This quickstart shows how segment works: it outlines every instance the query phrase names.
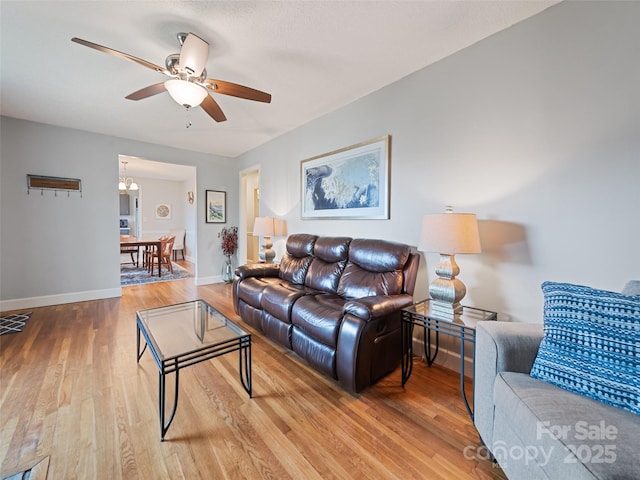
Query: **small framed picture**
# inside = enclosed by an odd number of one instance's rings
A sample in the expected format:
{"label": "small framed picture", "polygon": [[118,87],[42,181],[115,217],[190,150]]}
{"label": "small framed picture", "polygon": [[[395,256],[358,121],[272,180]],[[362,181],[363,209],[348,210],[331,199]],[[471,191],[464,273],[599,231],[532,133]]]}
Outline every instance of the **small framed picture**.
{"label": "small framed picture", "polygon": [[226,223],[226,192],[222,191],[206,190],[206,223]]}
{"label": "small framed picture", "polygon": [[166,203],[156,204],[155,213],[156,219],[170,219],[171,217],[171,205]]}

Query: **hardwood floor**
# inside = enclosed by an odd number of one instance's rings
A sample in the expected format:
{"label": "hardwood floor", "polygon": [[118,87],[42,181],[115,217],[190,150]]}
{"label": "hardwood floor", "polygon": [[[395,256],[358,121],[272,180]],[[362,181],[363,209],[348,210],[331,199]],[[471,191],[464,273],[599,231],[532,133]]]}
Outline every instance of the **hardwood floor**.
{"label": "hardwood floor", "polygon": [[338,384],[309,368],[301,359],[258,335],[253,335],[253,399],[249,399],[238,378],[236,354],[218,358],[181,370],[179,408],[164,442],[159,441],[157,369],[148,351],[136,364],[135,310],[202,298],[230,318],[241,322],[232,310],[230,285],[220,284],[196,287],[191,279],[122,288],[124,297],[33,309],[33,315],[22,333],[0,336],[0,479],[48,461],[47,479],[172,479],[176,478],[369,479],[436,479],[505,478],[503,473],[488,460],[475,457],[481,444],[460,398],[457,373],[436,366],[430,368],[418,361],[406,389],[400,387],[400,369],[358,396],[342,390]]}

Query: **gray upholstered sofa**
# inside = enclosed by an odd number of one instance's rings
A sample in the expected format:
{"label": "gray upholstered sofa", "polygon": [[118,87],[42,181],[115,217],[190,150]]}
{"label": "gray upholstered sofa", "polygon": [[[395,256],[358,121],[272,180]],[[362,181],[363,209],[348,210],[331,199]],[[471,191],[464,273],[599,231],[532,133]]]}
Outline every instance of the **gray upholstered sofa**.
{"label": "gray upholstered sofa", "polygon": [[242,320],[275,342],[293,351],[317,370],[336,380],[346,389],[357,393],[397,368],[401,358],[400,310],[412,303],[419,261],[418,255],[413,253],[408,245],[373,239],[354,239],[347,237],[322,237],[306,234],[293,234],[287,238],[285,253],[279,264],[261,264],[245,265],[237,268],[233,288],[233,304]]}
{"label": "gray upholstered sofa", "polygon": [[[477,327],[474,389],[475,409],[474,422],[484,444],[510,479],[518,480],[535,479],[640,479],[640,415],[567,390],[530,375],[543,335],[543,325],[500,322],[480,322]],[[640,309],[635,309],[635,337],[631,335],[630,341],[636,353],[640,351]],[[629,295],[640,295],[640,281],[629,282],[623,293]],[[640,358],[636,355],[635,372],[639,375]],[[635,399],[636,412],[640,398]]]}

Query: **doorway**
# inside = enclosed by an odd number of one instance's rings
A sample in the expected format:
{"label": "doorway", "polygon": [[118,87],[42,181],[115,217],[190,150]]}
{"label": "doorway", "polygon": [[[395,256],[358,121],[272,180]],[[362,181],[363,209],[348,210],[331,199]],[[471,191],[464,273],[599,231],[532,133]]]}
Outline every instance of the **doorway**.
{"label": "doorway", "polygon": [[[192,264],[197,271],[197,204],[195,195],[196,187],[196,166],[173,164],[124,155],[119,155],[118,162],[127,161],[127,176],[132,177],[139,186],[139,191],[130,192],[131,202],[131,210],[126,218],[130,225],[130,233],[141,238],[157,238],[172,231],[184,230],[184,243],[179,255]],[[162,212],[169,212],[163,215],[155,211],[160,207],[166,207]]]}
{"label": "doorway", "polygon": [[259,237],[253,235],[253,227],[255,219],[260,213],[260,200],[259,196],[260,188],[260,172],[259,167],[253,167],[240,172],[240,224],[241,228],[239,232],[240,241],[239,244],[239,260],[241,264],[246,263],[257,263],[259,260]]}

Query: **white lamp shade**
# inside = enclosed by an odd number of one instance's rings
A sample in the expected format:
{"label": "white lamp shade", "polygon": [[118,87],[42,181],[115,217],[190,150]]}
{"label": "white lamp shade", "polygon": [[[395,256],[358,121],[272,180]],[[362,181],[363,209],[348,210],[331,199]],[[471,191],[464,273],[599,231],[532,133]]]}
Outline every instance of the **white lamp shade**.
{"label": "white lamp shade", "polygon": [[134,181],[133,180],[129,187],[129,190],[134,191],[140,190],[138,184]]}
{"label": "white lamp shade", "polygon": [[256,217],[254,222],[253,235],[258,236],[274,236],[274,219],[270,217]]}
{"label": "white lamp shade", "polygon": [[127,188],[125,182],[121,180],[119,183],[119,189],[120,191],[124,191],[128,189]]}
{"label": "white lamp shade", "polygon": [[200,105],[208,95],[208,93],[205,88],[188,81],[177,79],[172,79],[164,82],[165,87],[171,96],[177,103],[186,107],[192,107]]}
{"label": "white lamp shade", "polygon": [[287,236],[287,224],[286,220],[282,219],[274,219],[274,236]]}
{"label": "white lamp shade", "polygon": [[442,214],[436,214],[424,215],[422,222],[422,226],[418,250],[422,251],[439,253],[444,254],[471,254],[480,253],[481,249],[476,214],[456,213],[444,213]]}

